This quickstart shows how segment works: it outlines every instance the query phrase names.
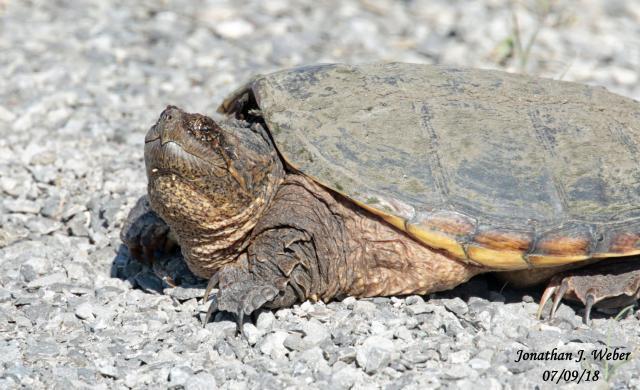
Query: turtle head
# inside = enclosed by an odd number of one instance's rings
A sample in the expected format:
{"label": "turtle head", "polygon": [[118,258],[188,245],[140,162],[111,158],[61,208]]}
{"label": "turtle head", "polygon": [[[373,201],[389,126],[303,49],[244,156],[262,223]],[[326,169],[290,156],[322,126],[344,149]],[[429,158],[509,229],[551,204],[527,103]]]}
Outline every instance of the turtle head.
{"label": "turtle head", "polygon": [[174,106],[168,106],[149,130],[145,138],[145,162],[148,181],[148,193],[151,206],[169,225],[176,234],[179,242],[183,247],[189,239],[202,241],[204,236],[215,236],[217,232],[223,231],[230,235],[236,235],[239,229],[251,229],[268,203],[283,174],[282,166],[265,130],[259,125],[250,126],[247,122],[235,121],[225,121],[218,123],[205,115],[188,113]]}

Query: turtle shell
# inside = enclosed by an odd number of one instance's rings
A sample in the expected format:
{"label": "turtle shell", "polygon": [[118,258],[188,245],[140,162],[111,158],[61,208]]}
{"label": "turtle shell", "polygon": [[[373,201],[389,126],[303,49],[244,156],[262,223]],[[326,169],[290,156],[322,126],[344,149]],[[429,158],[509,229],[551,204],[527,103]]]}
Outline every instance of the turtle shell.
{"label": "turtle shell", "polygon": [[357,66],[332,64],[298,68],[256,77],[231,95],[217,110],[232,116],[253,120],[262,115],[282,156],[291,167],[343,195],[431,247],[443,250],[458,258],[497,269],[519,269],[567,264],[587,259],[627,256],[640,253],[640,103],[597,87],[488,70],[394,63]]}

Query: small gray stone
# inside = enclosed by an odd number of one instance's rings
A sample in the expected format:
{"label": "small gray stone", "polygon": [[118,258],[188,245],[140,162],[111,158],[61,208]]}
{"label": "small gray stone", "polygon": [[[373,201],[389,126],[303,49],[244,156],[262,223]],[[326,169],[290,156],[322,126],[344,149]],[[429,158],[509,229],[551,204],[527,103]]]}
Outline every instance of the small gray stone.
{"label": "small gray stone", "polygon": [[186,367],[174,367],[170,370],[168,379],[170,387],[175,387],[180,386],[184,387],[190,380],[193,374],[193,372],[190,368]]}
{"label": "small gray stone", "polygon": [[21,272],[23,276],[27,273],[33,273],[33,277],[29,280],[33,280],[38,277],[49,273],[53,267],[52,265],[52,261],[45,257],[37,257],[33,256],[21,265]]}
{"label": "small gray stone", "polygon": [[455,352],[449,354],[448,359],[449,362],[455,364],[465,363],[469,361],[471,354],[469,350],[463,350]]}
{"label": "small gray stone", "polygon": [[221,340],[216,343],[215,348],[219,355],[225,358],[231,359],[235,359],[237,357],[232,347],[227,340]]}
{"label": "small gray stone", "polygon": [[46,235],[51,233],[61,228],[62,224],[58,222],[48,218],[40,217],[36,217],[31,219],[27,222],[26,227],[33,233],[40,235]]}
{"label": "small gray stone", "polygon": [[53,195],[45,199],[41,212],[43,216],[57,220],[61,217],[64,210],[65,203],[65,199],[58,195]]}
{"label": "small gray stone", "polygon": [[215,31],[223,37],[233,39],[237,39],[250,34],[254,31],[253,25],[246,21],[242,19],[234,19],[232,20],[224,21],[215,25]]}
{"label": "small gray stone", "polygon": [[12,363],[18,361],[21,355],[20,349],[18,345],[17,339],[12,341],[4,341],[0,342],[0,363],[6,364],[7,363]]}
{"label": "small gray stone", "polygon": [[108,199],[106,203],[101,205],[99,214],[106,223],[107,227],[111,227],[115,226],[118,218],[118,214],[122,211],[122,206],[123,206],[121,197],[116,199]]}
{"label": "small gray stone", "polygon": [[74,312],[77,317],[83,320],[90,320],[95,319],[93,306],[88,302],[85,302],[77,306]]}
{"label": "small gray stone", "polygon": [[281,359],[285,357],[287,350],[284,346],[284,340],[288,337],[289,333],[282,331],[276,331],[265,336],[262,340],[259,346],[260,351],[264,354],[268,355],[275,359]]}
{"label": "small gray stone", "polygon": [[4,371],[3,376],[9,378],[13,380],[18,384],[23,383],[24,380],[28,378],[31,373],[31,369],[28,368],[20,364],[16,364],[16,365],[8,368]]}
{"label": "small gray stone", "polygon": [[12,226],[5,228],[0,228],[0,248],[6,247],[22,239],[27,237],[29,234],[29,230],[21,226]]}
{"label": "small gray stone", "polygon": [[354,362],[356,359],[356,349],[352,347],[344,347],[328,346],[324,348],[329,364],[333,364],[337,362],[350,363]]}
{"label": "small gray stone", "polygon": [[3,288],[0,288],[0,303],[2,303],[10,301],[12,298],[12,294],[10,291]]}
{"label": "small gray stone", "polygon": [[468,307],[466,303],[460,298],[456,297],[456,298],[444,300],[444,306],[450,311],[457,315],[456,316],[460,317],[464,315],[468,312]]}
{"label": "small gray stone", "polygon": [[236,326],[235,322],[226,320],[220,320],[216,317],[215,322],[210,322],[206,324],[205,328],[211,331],[215,339],[220,338],[231,337],[235,336],[236,332]]}
{"label": "small gray stone", "polygon": [[353,387],[359,377],[360,373],[357,369],[350,365],[344,365],[343,367],[336,371],[332,373],[331,377],[330,382],[332,388],[343,389],[349,389]]}
{"label": "small gray stone", "polygon": [[298,357],[301,361],[306,363],[315,371],[324,370],[328,370],[329,367],[323,355],[323,350],[319,347],[315,346],[304,351],[299,354]]}
{"label": "small gray stone", "polygon": [[38,214],[41,209],[41,205],[33,201],[25,199],[15,199],[17,200],[10,199],[6,199],[3,201],[3,205],[8,211],[12,212],[17,213]]}
{"label": "small gray stone", "polygon": [[216,389],[217,385],[216,380],[214,376],[205,372],[201,372],[189,378],[188,382],[184,386],[184,390],[203,390]]}
{"label": "small gray stone", "polygon": [[347,307],[353,307],[353,306],[357,301],[356,297],[350,296],[342,300],[341,303]]}
{"label": "small gray stone", "polygon": [[305,341],[311,344],[316,345],[321,343],[330,338],[330,334],[326,327],[316,320],[312,319],[304,323],[302,329],[305,335]]}
{"label": "small gray stone", "polygon": [[389,297],[384,297],[372,297],[371,300],[374,304],[379,305],[383,305],[387,304],[391,301]]}
{"label": "small gray stone", "polygon": [[489,368],[490,368],[491,364],[486,360],[479,358],[472,358],[474,359],[470,359],[468,363],[470,367],[474,369],[475,370],[485,370]]}
{"label": "small gray stone", "polygon": [[256,327],[262,332],[266,332],[271,330],[275,321],[275,317],[272,311],[262,311],[258,316],[256,323]]}
{"label": "small gray stone", "polygon": [[195,298],[199,298],[203,297],[205,289],[201,288],[186,288],[178,286],[174,288],[167,288],[163,290],[163,293],[172,297],[180,301],[184,301]]}
{"label": "small gray stone", "polygon": [[27,285],[28,288],[37,288],[49,286],[56,284],[67,283],[68,279],[65,273],[61,272],[57,272],[52,274],[46,275],[31,281]]}
{"label": "small gray stone", "polygon": [[250,323],[244,323],[243,326],[243,331],[245,338],[246,336],[247,342],[251,345],[255,345],[259,339],[262,335],[262,332],[254,325]]}
{"label": "small gray stone", "polygon": [[25,263],[20,266],[20,274],[25,282],[29,283],[30,282],[34,280],[38,277],[38,273],[34,270],[33,266]]}
{"label": "small gray stone", "polygon": [[16,119],[16,115],[7,108],[3,106],[0,106],[0,121],[8,122],[12,122]]}
{"label": "small gray stone", "polygon": [[416,315],[434,312],[435,308],[434,304],[429,304],[424,302],[420,303],[421,302],[418,302],[406,307],[406,310],[412,315]]}
{"label": "small gray stone", "polygon": [[14,197],[18,197],[21,192],[21,188],[19,182],[16,178],[9,177],[3,176],[5,177],[0,177],[0,191],[4,192]]}
{"label": "small gray stone", "polygon": [[387,366],[391,359],[391,355],[395,349],[392,341],[383,337],[377,336],[370,336],[360,346],[356,347],[356,360],[359,366],[363,368],[368,373],[372,373]]}
{"label": "small gray stone", "polygon": [[127,373],[124,379],[124,383],[126,387],[133,388],[142,388],[145,384],[149,384],[152,379],[150,374],[136,371],[132,371]]}
{"label": "small gray stone", "polygon": [[394,336],[398,338],[406,341],[410,341],[413,339],[412,334],[410,330],[408,330],[406,326],[400,326],[394,330]]}
{"label": "small gray stone", "polygon": [[74,281],[82,283],[89,283],[90,279],[89,275],[90,275],[89,267],[82,263],[69,262],[64,265],[68,278]]}
{"label": "small gray stone", "polygon": [[300,334],[296,333],[292,333],[284,340],[283,345],[290,350],[301,351],[305,350],[311,347],[311,343],[304,340]]}
{"label": "small gray stone", "polygon": [[463,364],[457,364],[451,366],[448,368],[444,369],[443,373],[445,378],[451,379],[474,378],[479,375],[471,368]]}
{"label": "small gray stone", "polygon": [[329,309],[326,307],[321,305],[321,302],[318,302],[313,309],[309,314],[310,318],[316,319],[324,323],[330,320],[334,317],[335,313],[334,311]]}
{"label": "small gray stone", "polygon": [[420,304],[424,303],[424,299],[421,296],[417,295],[410,295],[412,296],[408,296],[405,300],[405,304],[409,306],[412,305]]}
{"label": "small gray stone", "polygon": [[16,325],[20,328],[27,328],[27,329],[31,328],[33,324],[31,320],[24,316],[18,315],[19,316],[15,316],[14,321]]}
{"label": "small gray stone", "polygon": [[360,314],[369,316],[373,314],[376,310],[376,306],[373,302],[361,300],[359,300],[355,302],[354,307],[354,311],[356,314]]}
{"label": "small gray stone", "polygon": [[118,369],[114,366],[112,362],[106,359],[99,359],[95,361],[96,367],[98,371],[102,376],[117,379],[119,376]]}
{"label": "small gray stone", "polygon": [[71,236],[82,237],[89,237],[89,229],[88,231],[89,223],[89,216],[88,212],[86,213],[78,213],[73,216],[67,223]]}
{"label": "small gray stone", "polygon": [[31,359],[36,359],[49,358],[56,357],[60,355],[60,351],[63,346],[59,345],[53,338],[47,337],[36,339],[31,341],[25,351],[25,355],[29,355],[28,358]]}
{"label": "small gray stone", "polygon": [[55,167],[46,165],[46,166],[39,165],[32,168],[31,171],[35,180],[39,183],[48,184],[55,184],[55,181],[58,176],[57,169],[56,171]]}

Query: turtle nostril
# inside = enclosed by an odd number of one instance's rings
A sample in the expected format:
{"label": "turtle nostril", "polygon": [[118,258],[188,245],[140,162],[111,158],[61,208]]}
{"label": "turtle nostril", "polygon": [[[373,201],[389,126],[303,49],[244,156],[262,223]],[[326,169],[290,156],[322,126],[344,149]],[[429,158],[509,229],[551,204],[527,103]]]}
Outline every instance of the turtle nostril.
{"label": "turtle nostril", "polygon": [[180,111],[178,107],[172,105],[168,105],[164,110],[161,115],[161,119],[164,121],[170,121],[172,120],[174,116],[173,115],[176,111]]}

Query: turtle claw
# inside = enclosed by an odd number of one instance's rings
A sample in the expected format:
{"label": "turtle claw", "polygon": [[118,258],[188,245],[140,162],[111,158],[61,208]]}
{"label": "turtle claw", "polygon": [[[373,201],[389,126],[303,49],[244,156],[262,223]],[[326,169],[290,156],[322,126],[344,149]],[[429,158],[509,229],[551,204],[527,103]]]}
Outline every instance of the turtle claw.
{"label": "turtle claw", "polygon": [[564,279],[563,281],[558,289],[556,289],[552,306],[550,314],[550,320],[554,317],[563,297],[564,297],[568,290],[569,285],[568,284]]}
{"label": "turtle claw", "polygon": [[[215,314],[218,310],[217,298],[218,297],[214,296],[210,304],[204,320],[203,323],[203,327],[205,327],[207,323],[209,323],[210,320],[214,313]],[[207,298],[205,298],[206,302]]]}
{"label": "turtle claw", "polygon": [[218,286],[219,282],[219,276],[216,272],[210,279],[206,287],[206,289],[204,293],[203,300],[204,301],[206,302],[209,298],[212,289]]}
{"label": "turtle claw", "polygon": [[209,322],[214,313],[218,311],[226,311],[234,314],[236,321],[236,332],[244,336],[243,329],[244,316],[250,314],[272,300],[278,295],[279,291],[276,287],[267,283],[255,280],[248,275],[240,273],[236,269],[232,269],[227,272],[227,269],[223,269],[211,278],[207,286],[204,297],[205,301],[209,298],[211,290],[223,280],[225,282],[214,296],[212,296],[212,300],[204,320],[204,327]]}
{"label": "turtle claw", "polygon": [[554,275],[542,295],[537,313],[537,319],[541,318],[543,309],[547,302],[553,297],[553,303],[548,319],[553,319],[560,303],[563,298],[581,302],[584,306],[583,323],[590,325],[592,307],[606,307],[613,308],[622,307],[636,301],[640,298],[640,262],[636,259],[625,259],[623,260],[609,260],[605,263],[600,263],[580,270]]}
{"label": "turtle claw", "polygon": [[544,307],[547,302],[557,289],[557,286],[556,286],[549,284],[545,290],[544,291],[539,303],[538,310],[536,316],[537,319],[540,320],[542,315],[542,312]]}
{"label": "turtle claw", "polygon": [[245,311],[241,310],[236,314],[236,333],[239,333],[243,338],[244,336],[243,328],[244,316],[244,312]]}
{"label": "turtle claw", "polygon": [[537,313],[537,319],[541,319],[543,309],[546,304],[551,298],[553,295],[552,307],[550,312],[549,319],[553,319],[562,299],[567,292],[569,285],[564,281],[561,283],[555,278],[551,280],[548,286],[543,293],[539,305]]}
{"label": "turtle claw", "polygon": [[595,296],[592,294],[588,294],[587,297],[585,305],[585,309],[583,317],[583,323],[586,325],[590,325],[590,317],[591,311],[595,302]]}

